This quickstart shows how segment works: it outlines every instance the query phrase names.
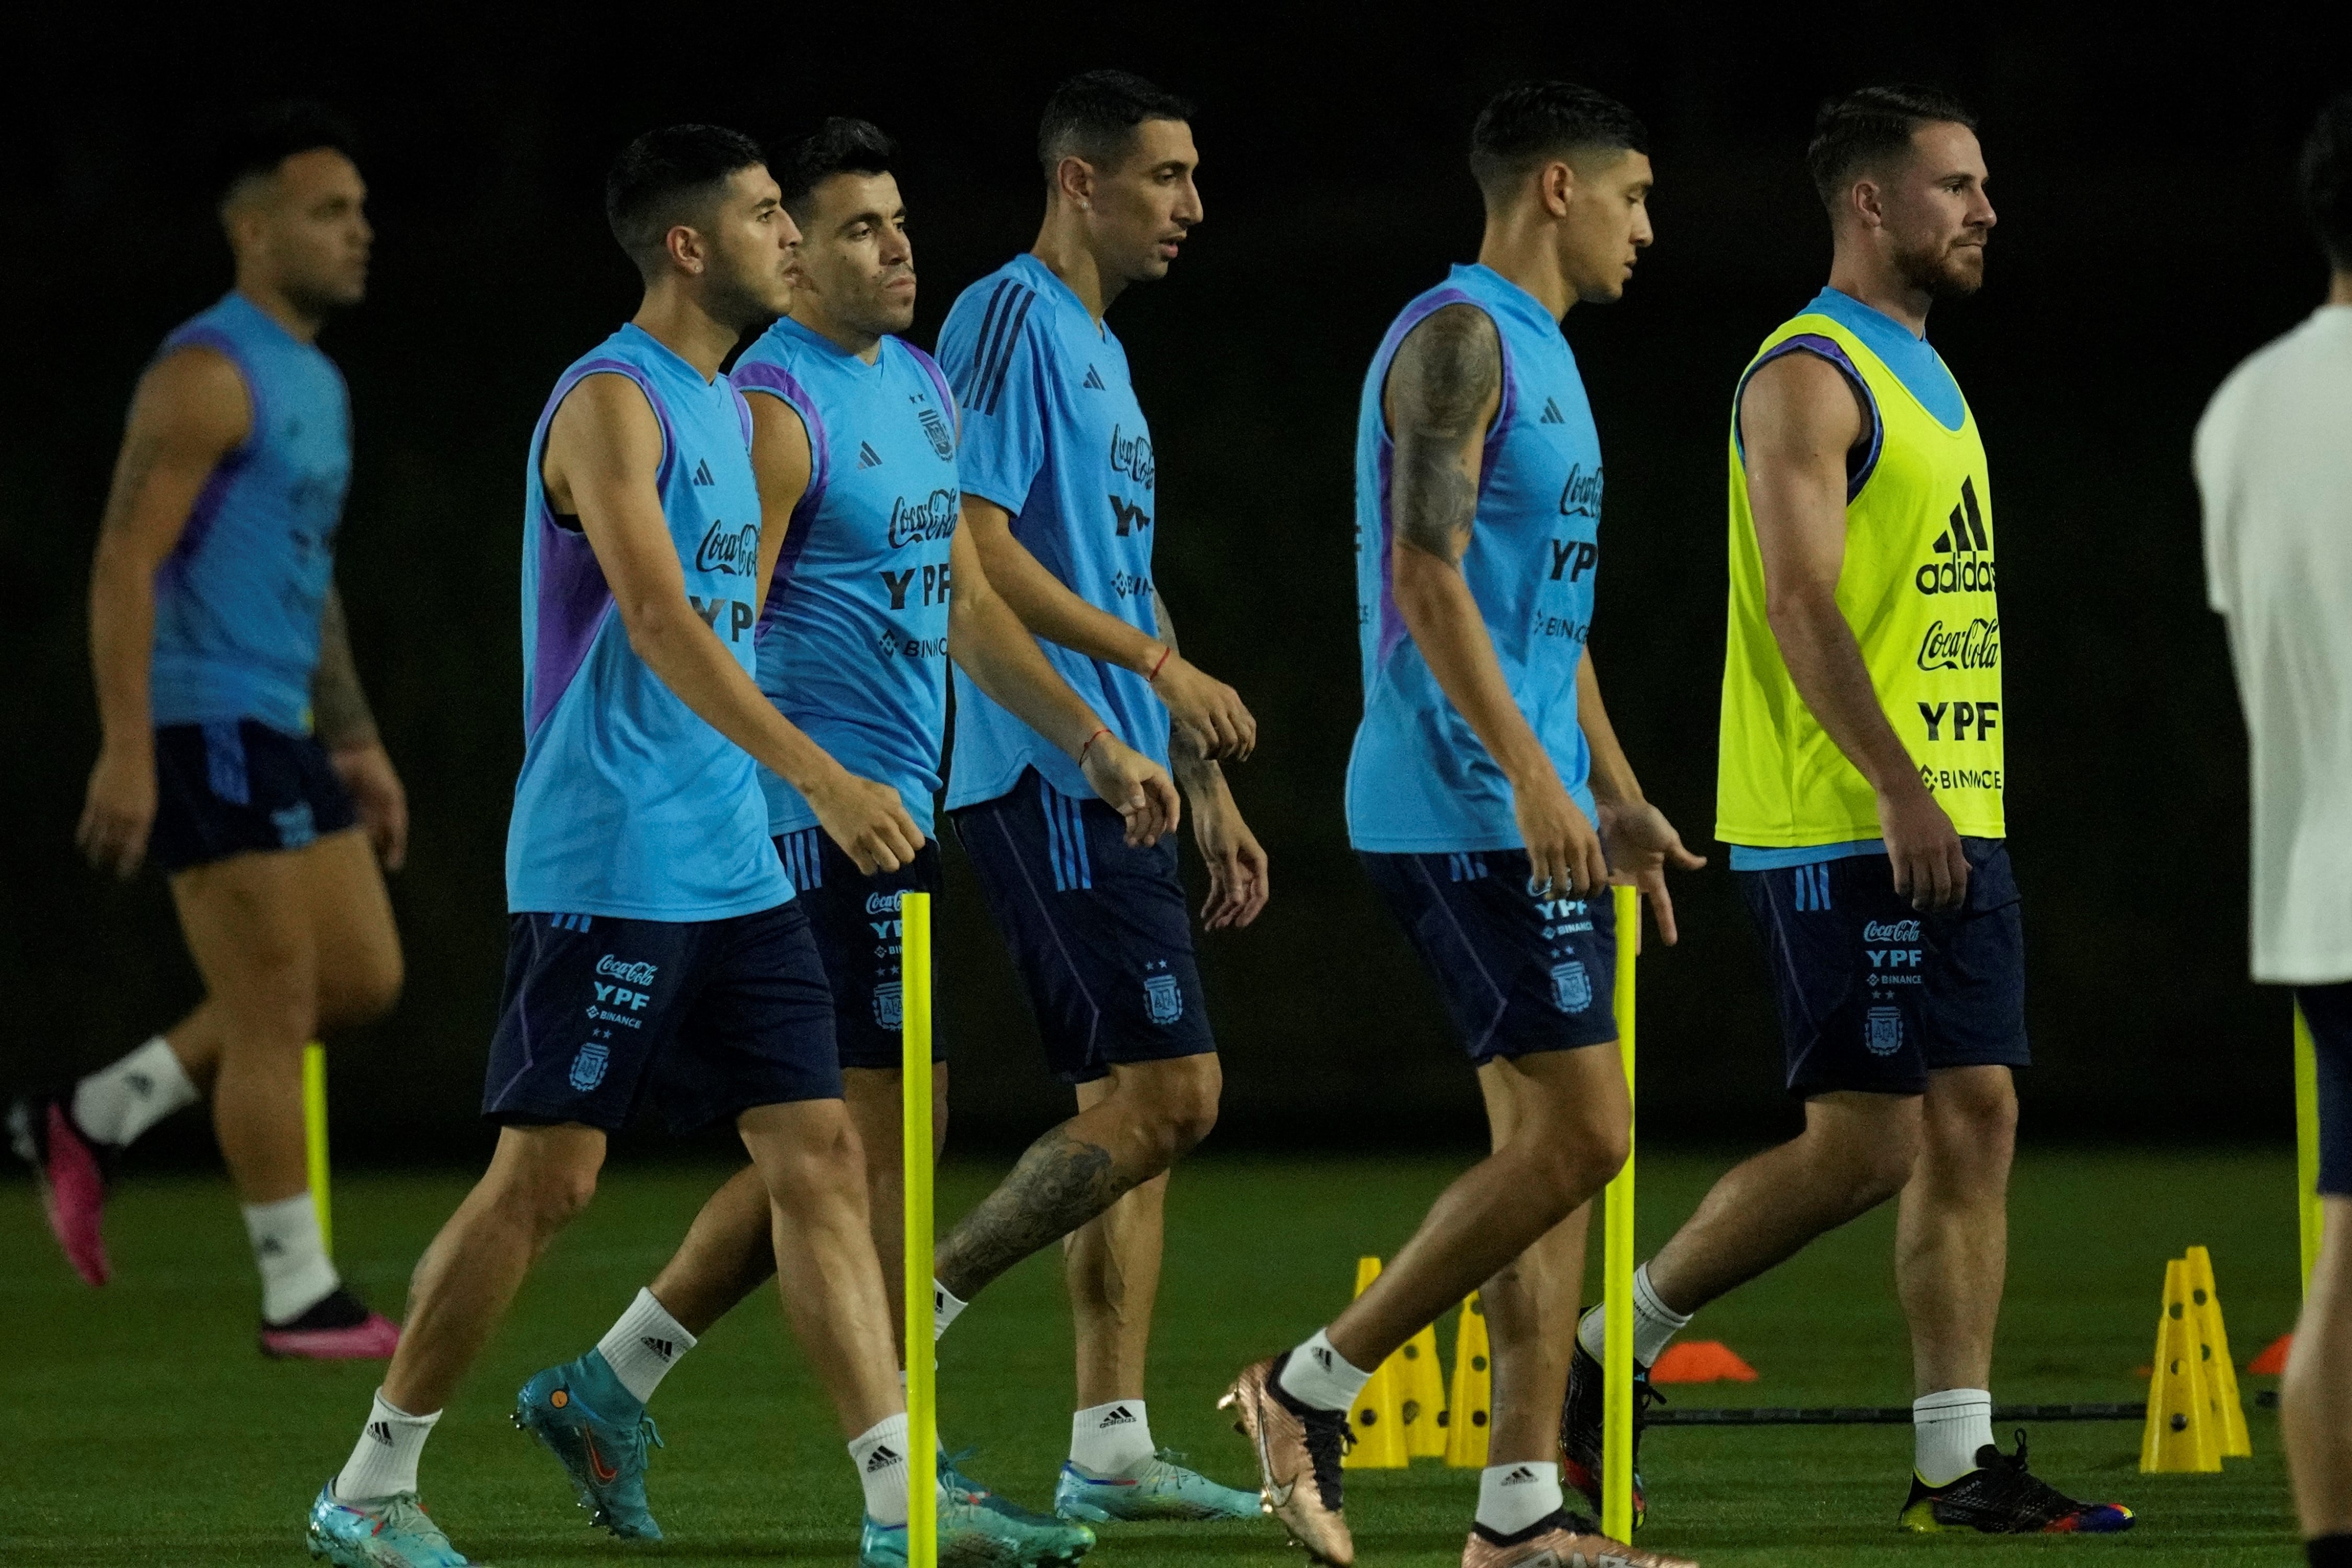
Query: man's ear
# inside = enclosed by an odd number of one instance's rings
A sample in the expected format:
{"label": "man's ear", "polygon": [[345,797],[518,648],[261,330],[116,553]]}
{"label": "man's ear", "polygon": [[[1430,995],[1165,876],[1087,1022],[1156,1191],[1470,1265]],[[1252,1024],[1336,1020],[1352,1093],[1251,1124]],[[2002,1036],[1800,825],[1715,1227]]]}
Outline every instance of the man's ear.
{"label": "man's ear", "polygon": [[699,276],[707,268],[707,247],[703,236],[690,225],[673,225],[664,236],[663,247],[674,266],[688,276]]}
{"label": "man's ear", "polygon": [[1575,192],[1576,179],[1572,165],[1563,159],[1549,161],[1538,169],[1536,177],[1538,198],[1547,212],[1555,218],[1565,216]]}
{"label": "man's ear", "polygon": [[1057,164],[1055,172],[1056,189],[1061,195],[1081,210],[1090,210],[1097,182],[1096,172],[1087,161],[1075,155],[1065,156]]}

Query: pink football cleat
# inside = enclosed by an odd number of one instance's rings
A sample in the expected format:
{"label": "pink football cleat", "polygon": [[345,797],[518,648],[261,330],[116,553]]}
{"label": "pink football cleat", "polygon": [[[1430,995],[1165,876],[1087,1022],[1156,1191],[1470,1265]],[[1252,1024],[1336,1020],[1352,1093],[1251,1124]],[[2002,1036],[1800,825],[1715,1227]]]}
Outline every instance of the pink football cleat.
{"label": "pink football cleat", "polygon": [[280,1325],[263,1322],[258,1338],[262,1353],[273,1359],[351,1360],[389,1360],[399,1344],[399,1326],[369,1308],[344,1289],[340,1287],[291,1322]]}
{"label": "pink football cleat", "polygon": [[9,1110],[8,1123],[12,1147],[34,1170],[47,1223],[71,1267],[85,1282],[94,1287],[106,1284],[111,1274],[101,1226],[106,1186],[100,1147],[84,1135],[73,1122],[63,1100],[46,1097],[18,1100]]}

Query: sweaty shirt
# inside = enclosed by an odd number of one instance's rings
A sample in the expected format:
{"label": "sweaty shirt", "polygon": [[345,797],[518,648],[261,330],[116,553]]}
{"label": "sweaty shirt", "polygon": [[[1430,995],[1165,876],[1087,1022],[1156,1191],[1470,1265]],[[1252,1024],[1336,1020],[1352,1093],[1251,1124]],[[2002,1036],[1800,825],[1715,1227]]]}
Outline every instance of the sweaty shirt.
{"label": "sweaty shirt", "polygon": [[251,422],[247,438],[216,465],[191,510],[179,541],[156,575],[152,688],[152,722],[162,725],[253,719],[289,733],[307,732],[323,608],[332,578],[332,549],[352,469],[351,423],[345,383],[331,361],[242,295],[232,292],[167,335],[157,357],[195,345],[218,353],[233,363],[246,389]]}
{"label": "sweaty shirt", "polygon": [[1350,843],[1360,850],[1391,854],[1522,848],[1509,781],[1441,687],[1409,634],[1393,595],[1392,440],[1382,405],[1389,369],[1406,335],[1435,310],[1459,303],[1480,310],[1495,323],[1502,352],[1501,402],[1484,445],[1475,519],[1461,565],[1517,705],[1544,746],[1578,807],[1593,819],[1589,748],[1577,721],[1577,675],[1593,615],[1603,479],[1597,433],[1574,356],[1549,310],[1526,291],[1483,265],[1455,265],[1445,283],[1417,297],[1393,322],[1374,357],[1360,395],[1356,457],[1357,580],[1364,710],[1348,767],[1346,798]]}
{"label": "sweaty shirt", "polygon": [[521,575],[526,747],[507,839],[507,877],[510,911],[580,913],[678,922],[723,919],[774,907],[794,895],[770,842],[756,763],[671,691],[633,649],[601,567],[576,519],[556,516],[547,501],[541,466],[548,429],[563,399],[589,375],[623,375],[646,395],[662,429],[659,498],[690,603],[747,673],[752,669],[761,509],[750,456],[751,413],[726,378],[710,379],[633,322],[569,368],[558,381],[533,433],[527,467]]}
{"label": "sweaty shirt", "polygon": [[[1007,510],[1014,537],[1056,578],[1088,603],[1157,638],[1150,570],[1157,506],[1153,448],[1119,342],[1044,263],[1025,253],[962,291],[941,331],[938,354],[961,410],[961,490]],[[955,671],[957,710],[948,802],[951,809],[1000,797],[1032,766],[1060,793],[1083,798],[1093,794],[1077,764]],[[1045,655],[1066,681],[1127,744],[1164,766],[1168,759],[1168,711],[1142,675],[1041,640]]]}
{"label": "sweaty shirt", "polygon": [[[953,401],[929,357],[896,337],[883,337],[872,364],[788,317],[777,321],[739,360],[731,380],[745,395],[774,395],[795,409],[807,429],[813,464],[808,489],[790,521],[759,630],[756,671],[762,690],[784,715],[851,773],[892,785],[926,835],[932,831],[944,740],[950,546],[960,512]],[[781,836],[817,826],[817,816],[793,786],[761,767],[770,835]]]}

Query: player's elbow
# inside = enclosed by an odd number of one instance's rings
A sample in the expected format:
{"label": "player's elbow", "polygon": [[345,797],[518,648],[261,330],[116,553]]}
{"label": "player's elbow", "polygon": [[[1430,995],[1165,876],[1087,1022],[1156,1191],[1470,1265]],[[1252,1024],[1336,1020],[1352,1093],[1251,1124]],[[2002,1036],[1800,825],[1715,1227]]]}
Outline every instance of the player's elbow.
{"label": "player's elbow", "polygon": [[1402,543],[1392,552],[1391,593],[1409,632],[1418,639],[1443,625],[1450,610],[1455,609],[1465,588],[1458,566],[1420,549]]}

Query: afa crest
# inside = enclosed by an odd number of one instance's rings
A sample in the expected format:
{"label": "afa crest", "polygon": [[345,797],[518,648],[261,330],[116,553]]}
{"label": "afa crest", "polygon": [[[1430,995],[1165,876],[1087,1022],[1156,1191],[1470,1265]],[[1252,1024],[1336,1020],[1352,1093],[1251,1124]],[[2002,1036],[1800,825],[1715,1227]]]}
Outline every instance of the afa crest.
{"label": "afa crest", "polygon": [[919,411],[919,417],[925,434],[935,454],[942,460],[951,459],[956,452],[953,434],[939,412],[926,405]]}
{"label": "afa crest", "polygon": [[872,997],[873,1013],[877,1026],[887,1030],[897,1030],[903,1026],[902,986],[899,981],[890,981],[875,985]]}
{"label": "afa crest", "polygon": [[1899,1009],[1891,1005],[1869,1008],[1865,1017],[1865,1047],[1874,1055],[1882,1057],[1890,1056],[1901,1049],[1903,1043],[1903,1017]]}
{"label": "afa crest", "polygon": [[1183,1016],[1184,1001],[1181,990],[1174,974],[1162,973],[1148,975],[1145,980],[1146,1003],[1150,1018],[1154,1025],[1165,1026],[1177,1023]]}
{"label": "afa crest", "polygon": [[609,1051],[603,1043],[592,1042],[583,1046],[575,1056],[569,1073],[569,1081],[572,1088],[583,1093],[595,1089],[604,1079],[609,1064]]}
{"label": "afa crest", "polygon": [[1551,969],[1549,973],[1553,990],[1553,1002],[1558,1010],[1564,1013],[1581,1013],[1590,1006],[1592,999],[1592,986],[1588,970],[1582,961],[1571,960]]}

